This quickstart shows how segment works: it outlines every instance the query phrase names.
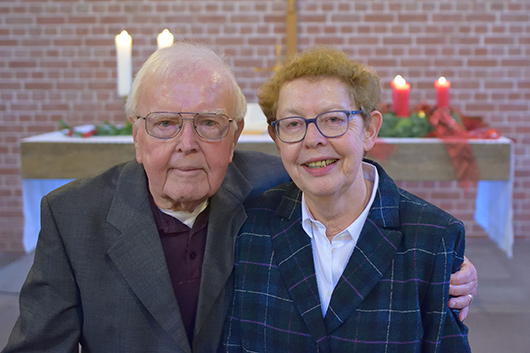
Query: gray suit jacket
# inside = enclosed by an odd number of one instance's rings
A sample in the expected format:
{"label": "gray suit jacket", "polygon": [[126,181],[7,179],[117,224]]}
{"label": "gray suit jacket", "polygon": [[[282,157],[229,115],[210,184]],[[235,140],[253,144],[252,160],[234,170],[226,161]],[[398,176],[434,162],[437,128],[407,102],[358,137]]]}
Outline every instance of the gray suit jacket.
{"label": "gray suit jacket", "polygon": [[114,167],[97,177],[76,181],[45,196],[41,203],[42,221],[34,264],[22,289],[20,297],[20,315],[4,352],[50,351],[55,352],[77,352],[79,342],[85,352],[213,352],[217,346],[233,288],[232,273],[235,237],[246,218],[243,202],[288,178],[278,158],[255,152],[236,152],[220,191],[211,200],[207,239],[193,344],[189,345],[180,315],[178,304],[174,295],[160,240],[150,206],[146,177],[142,166],[133,161]]}

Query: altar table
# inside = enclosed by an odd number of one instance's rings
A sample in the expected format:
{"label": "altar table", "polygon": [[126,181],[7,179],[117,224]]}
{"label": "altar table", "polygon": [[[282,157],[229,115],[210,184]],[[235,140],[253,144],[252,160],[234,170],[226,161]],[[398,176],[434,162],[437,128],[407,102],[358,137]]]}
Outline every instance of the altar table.
{"label": "altar table", "polygon": [[[21,170],[23,181],[23,195],[25,220],[24,241],[26,252],[34,249],[40,227],[40,199],[50,191],[74,179],[92,176],[116,164],[135,158],[134,146],[131,136],[95,136],[87,138],[66,136],[61,132],[57,131],[22,139],[21,144]],[[484,139],[466,140],[472,148],[480,175],[476,200],[475,219],[506,254],[512,257],[513,231],[512,192],[513,188],[513,145],[511,140],[503,137],[493,140]],[[378,138],[375,149],[382,146],[393,151],[390,155],[378,158],[369,154],[367,157],[380,163],[395,180],[425,181],[444,180],[456,180],[456,174],[446,151],[444,142],[434,138]],[[267,134],[258,132],[266,130],[263,125],[248,123],[246,118],[246,127],[236,147],[241,150],[256,150],[277,155],[276,146]]]}

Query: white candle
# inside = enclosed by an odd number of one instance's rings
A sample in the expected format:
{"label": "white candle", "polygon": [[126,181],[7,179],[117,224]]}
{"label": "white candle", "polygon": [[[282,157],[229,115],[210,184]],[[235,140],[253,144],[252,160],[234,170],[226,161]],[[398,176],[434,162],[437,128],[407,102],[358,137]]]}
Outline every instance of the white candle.
{"label": "white candle", "polygon": [[157,43],[158,49],[164,48],[173,45],[174,41],[174,37],[172,33],[167,29],[165,29],[160,33],[158,34],[157,39]]}
{"label": "white candle", "polygon": [[132,38],[124,29],[120,34],[115,37],[116,50],[117,56],[117,87],[119,97],[124,97],[128,95],[131,86],[132,80]]}

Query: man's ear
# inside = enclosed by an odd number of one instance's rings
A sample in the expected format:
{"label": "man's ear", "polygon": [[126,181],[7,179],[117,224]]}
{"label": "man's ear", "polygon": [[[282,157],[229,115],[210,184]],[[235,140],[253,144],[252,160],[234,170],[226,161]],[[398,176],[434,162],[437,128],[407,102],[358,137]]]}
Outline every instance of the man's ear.
{"label": "man's ear", "polygon": [[378,133],[382,125],[382,114],[378,111],[372,111],[371,116],[370,123],[366,126],[364,139],[363,146],[364,151],[366,152],[370,151],[373,147],[375,143]]}
{"label": "man's ear", "polygon": [[136,117],[130,116],[129,121],[132,125],[132,133],[135,150],[136,154],[136,158],[137,162],[141,164],[143,162],[142,161],[139,144],[138,141],[138,125]]}
{"label": "man's ear", "polygon": [[238,126],[236,133],[235,131],[234,140],[234,146],[236,145],[241,134],[244,129],[245,122],[243,118],[241,121],[237,123],[237,128]]}
{"label": "man's ear", "polygon": [[132,132],[133,140],[135,143],[136,145],[137,131],[136,118],[132,116],[129,116],[128,120],[132,126]]}
{"label": "man's ear", "polygon": [[244,128],[244,119],[241,120],[241,121],[237,123],[237,129],[234,133],[230,158],[230,163],[232,160],[235,149],[237,145],[238,140]]}

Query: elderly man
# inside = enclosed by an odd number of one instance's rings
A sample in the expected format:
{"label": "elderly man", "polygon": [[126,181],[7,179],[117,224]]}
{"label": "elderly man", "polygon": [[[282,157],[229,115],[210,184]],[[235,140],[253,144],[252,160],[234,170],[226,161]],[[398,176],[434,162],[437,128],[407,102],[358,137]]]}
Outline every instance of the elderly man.
{"label": "elderly man", "polygon": [[[233,287],[231,278],[235,237],[247,217],[242,202],[288,179],[278,158],[255,152],[235,152],[235,147],[244,125],[245,99],[228,66],[209,48],[187,43],[179,43],[154,53],[146,62],[136,76],[126,108],[133,125],[133,133],[137,160],[116,166],[94,178],[76,181],[47,195],[42,201],[42,226],[33,266],[20,295],[20,315],[4,352],[50,351],[57,352],[77,352],[79,343],[85,352],[213,352],[217,347]],[[476,272],[471,264],[469,270],[463,272],[456,295],[475,291]],[[458,307],[467,307],[466,297],[459,297]]]}

